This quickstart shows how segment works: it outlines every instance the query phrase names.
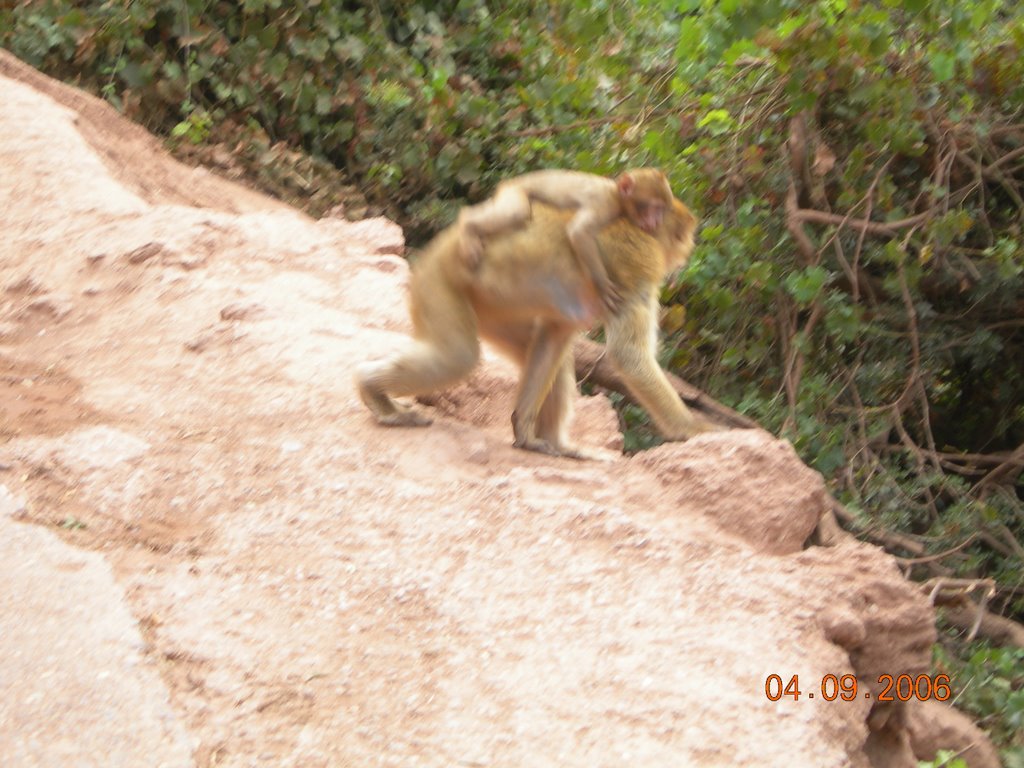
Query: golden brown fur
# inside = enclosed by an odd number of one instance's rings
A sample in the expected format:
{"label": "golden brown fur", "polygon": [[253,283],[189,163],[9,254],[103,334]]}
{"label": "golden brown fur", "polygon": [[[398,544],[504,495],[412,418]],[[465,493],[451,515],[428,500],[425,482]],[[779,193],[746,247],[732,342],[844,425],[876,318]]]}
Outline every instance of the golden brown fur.
{"label": "golden brown fur", "polygon": [[379,422],[389,425],[420,426],[431,422],[421,412],[394,402],[393,397],[425,395],[450,386],[468,375],[479,359],[479,338],[487,339],[521,366],[522,375],[513,420],[516,447],[558,455],[580,456],[565,436],[576,386],[570,348],[577,333],[599,323],[605,325],[609,355],[636,399],[648,410],[661,433],[669,439],[682,439],[711,428],[691,413],[672,389],[655,359],[656,344],[657,290],[665,276],[688,259],[697,222],[685,205],[674,199],[655,237],[647,234],[623,217],[598,232],[601,257],[622,301],[617,311],[607,312],[590,278],[581,269],[565,229],[572,213],[537,204],[532,219],[521,229],[495,236],[487,244],[478,270],[468,274],[461,256],[459,228],[452,226],[437,236],[414,266],[410,282],[410,307],[415,339],[406,350],[389,359],[362,365],[355,376],[361,396]]}

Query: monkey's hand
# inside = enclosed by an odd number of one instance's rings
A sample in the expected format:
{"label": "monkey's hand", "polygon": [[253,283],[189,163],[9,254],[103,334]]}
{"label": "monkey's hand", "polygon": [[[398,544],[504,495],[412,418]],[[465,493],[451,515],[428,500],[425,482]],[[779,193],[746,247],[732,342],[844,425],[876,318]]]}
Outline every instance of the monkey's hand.
{"label": "monkey's hand", "polygon": [[600,282],[596,285],[597,291],[602,304],[609,315],[615,314],[621,305],[622,299],[618,291],[610,281],[606,280]]}
{"label": "monkey's hand", "polygon": [[460,234],[459,244],[460,256],[465,266],[471,271],[475,271],[479,267],[483,251],[483,240],[477,235],[469,233],[464,230]]}

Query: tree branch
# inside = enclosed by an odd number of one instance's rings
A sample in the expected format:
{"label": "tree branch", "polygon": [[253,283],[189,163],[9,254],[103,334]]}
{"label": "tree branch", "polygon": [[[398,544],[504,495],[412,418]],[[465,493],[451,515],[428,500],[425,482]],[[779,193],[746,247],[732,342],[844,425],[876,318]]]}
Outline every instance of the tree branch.
{"label": "tree branch", "polygon": [[[585,339],[581,339],[576,342],[574,349],[575,368],[577,379],[581,382],[585,380],[621,394],[627,397],[631,397],[624,381],[606,357],[604,345]],[[667,373],[668,380],[685,404],[723,426],[739,428],[760,428],[756,422],[715,400],[702,391],[671,373]]]}
{"label": "tree branch", "polygon": [[965,597],[961,602],[954,606],[945,607],[942,616],[946,622],[953,626],[968,632],[973,631],[1000,646],[1014,646],[1024,648],[1024,626],[1012,620],[981,609]]}
{"label": "tree branch", "polygon": [[[877,222],[864,219],[856,219],[836,214],[805,208],[798,208],[788,214],[787,218],[792,217],[794,222],[808,222],[849,228],[884,237],[893,238],[898,235],[898,231],[915,227],[926,221],[938,211],[936,206],[923,212],[900,220],[885,222]],[[974,184],[970,184],[950,194],[950,199],[955,199],[959,202],[967,196]]]}
{"label": "tree branch", "polygon": [[795,222],[809,222],[830,225],[843,226],[881,236],[892,238],[897,236],[898,230],[918,225],[927,219],[931,215],[930,211],[897,221],[883,223],[860,219],[849,218],[844,216],[810,209],[801,208],[793,211],[791,216]]}
{"label": "tree branch", "polygon": [[985,475],[978,483],[976,487],[979,489],[987,485],[997,483],[1006,475],[1015,469],[1018,470],[1024,469],[1024,444],[1021,444],[1008,458]]}

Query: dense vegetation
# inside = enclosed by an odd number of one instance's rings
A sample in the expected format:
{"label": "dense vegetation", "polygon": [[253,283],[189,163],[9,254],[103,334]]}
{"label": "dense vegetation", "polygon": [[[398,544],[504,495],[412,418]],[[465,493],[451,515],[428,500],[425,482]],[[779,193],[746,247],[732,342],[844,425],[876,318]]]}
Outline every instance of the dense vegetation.
{"label": "dense vegetation", "polygon": [[[202,161],[242,175],[318,213],[338,202],[389,214],[418,242],[452,219],[456,206],[483,198],[501,178],[538,167],[575,167],[608,175],[630,165],[659,165],[669,173],[675,190],[703,219],[702,242],[687,274],[664,289],[665,362],[689,380],[792,440],[805,460],[824,474],[857,530],[909,558],[917,578],[959,577],[998,615],[1024,619],[1024,8],[1010,0],[814,0],[491,3],[479,0],[284,3],[279,0],[170,0],[66,3],[43,0],[0,9],[0,44],[46,72],[89,88]],[[1024,669],[1019,652],[958,644],[949,633],[937,660],[976,682],[965,702],[987,717],[1009,764],[1024,766]],[[651,439],[636,428],[630,445],[641,448]],[[998,702],[977,694],[1000,690]]]}

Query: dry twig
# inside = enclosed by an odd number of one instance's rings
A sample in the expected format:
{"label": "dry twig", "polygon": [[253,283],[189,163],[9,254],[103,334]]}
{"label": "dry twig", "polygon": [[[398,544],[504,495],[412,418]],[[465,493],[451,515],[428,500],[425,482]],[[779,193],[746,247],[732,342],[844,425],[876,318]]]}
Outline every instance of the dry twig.
{"label": "dry twig", "polygon": [[962,600],[969,599],[969,595],[974,592],[980,591],[980,600],[975,606],[976,613],[974,621],[966,639],[970,641],[974,639],[981,624],[988,600],[995,594],[995,582],[991,579],[965,579],[938,577],[927,581],[921,584],[921,589],[928,594],[930,602],[934,605],[951,605],[960,604]]}

